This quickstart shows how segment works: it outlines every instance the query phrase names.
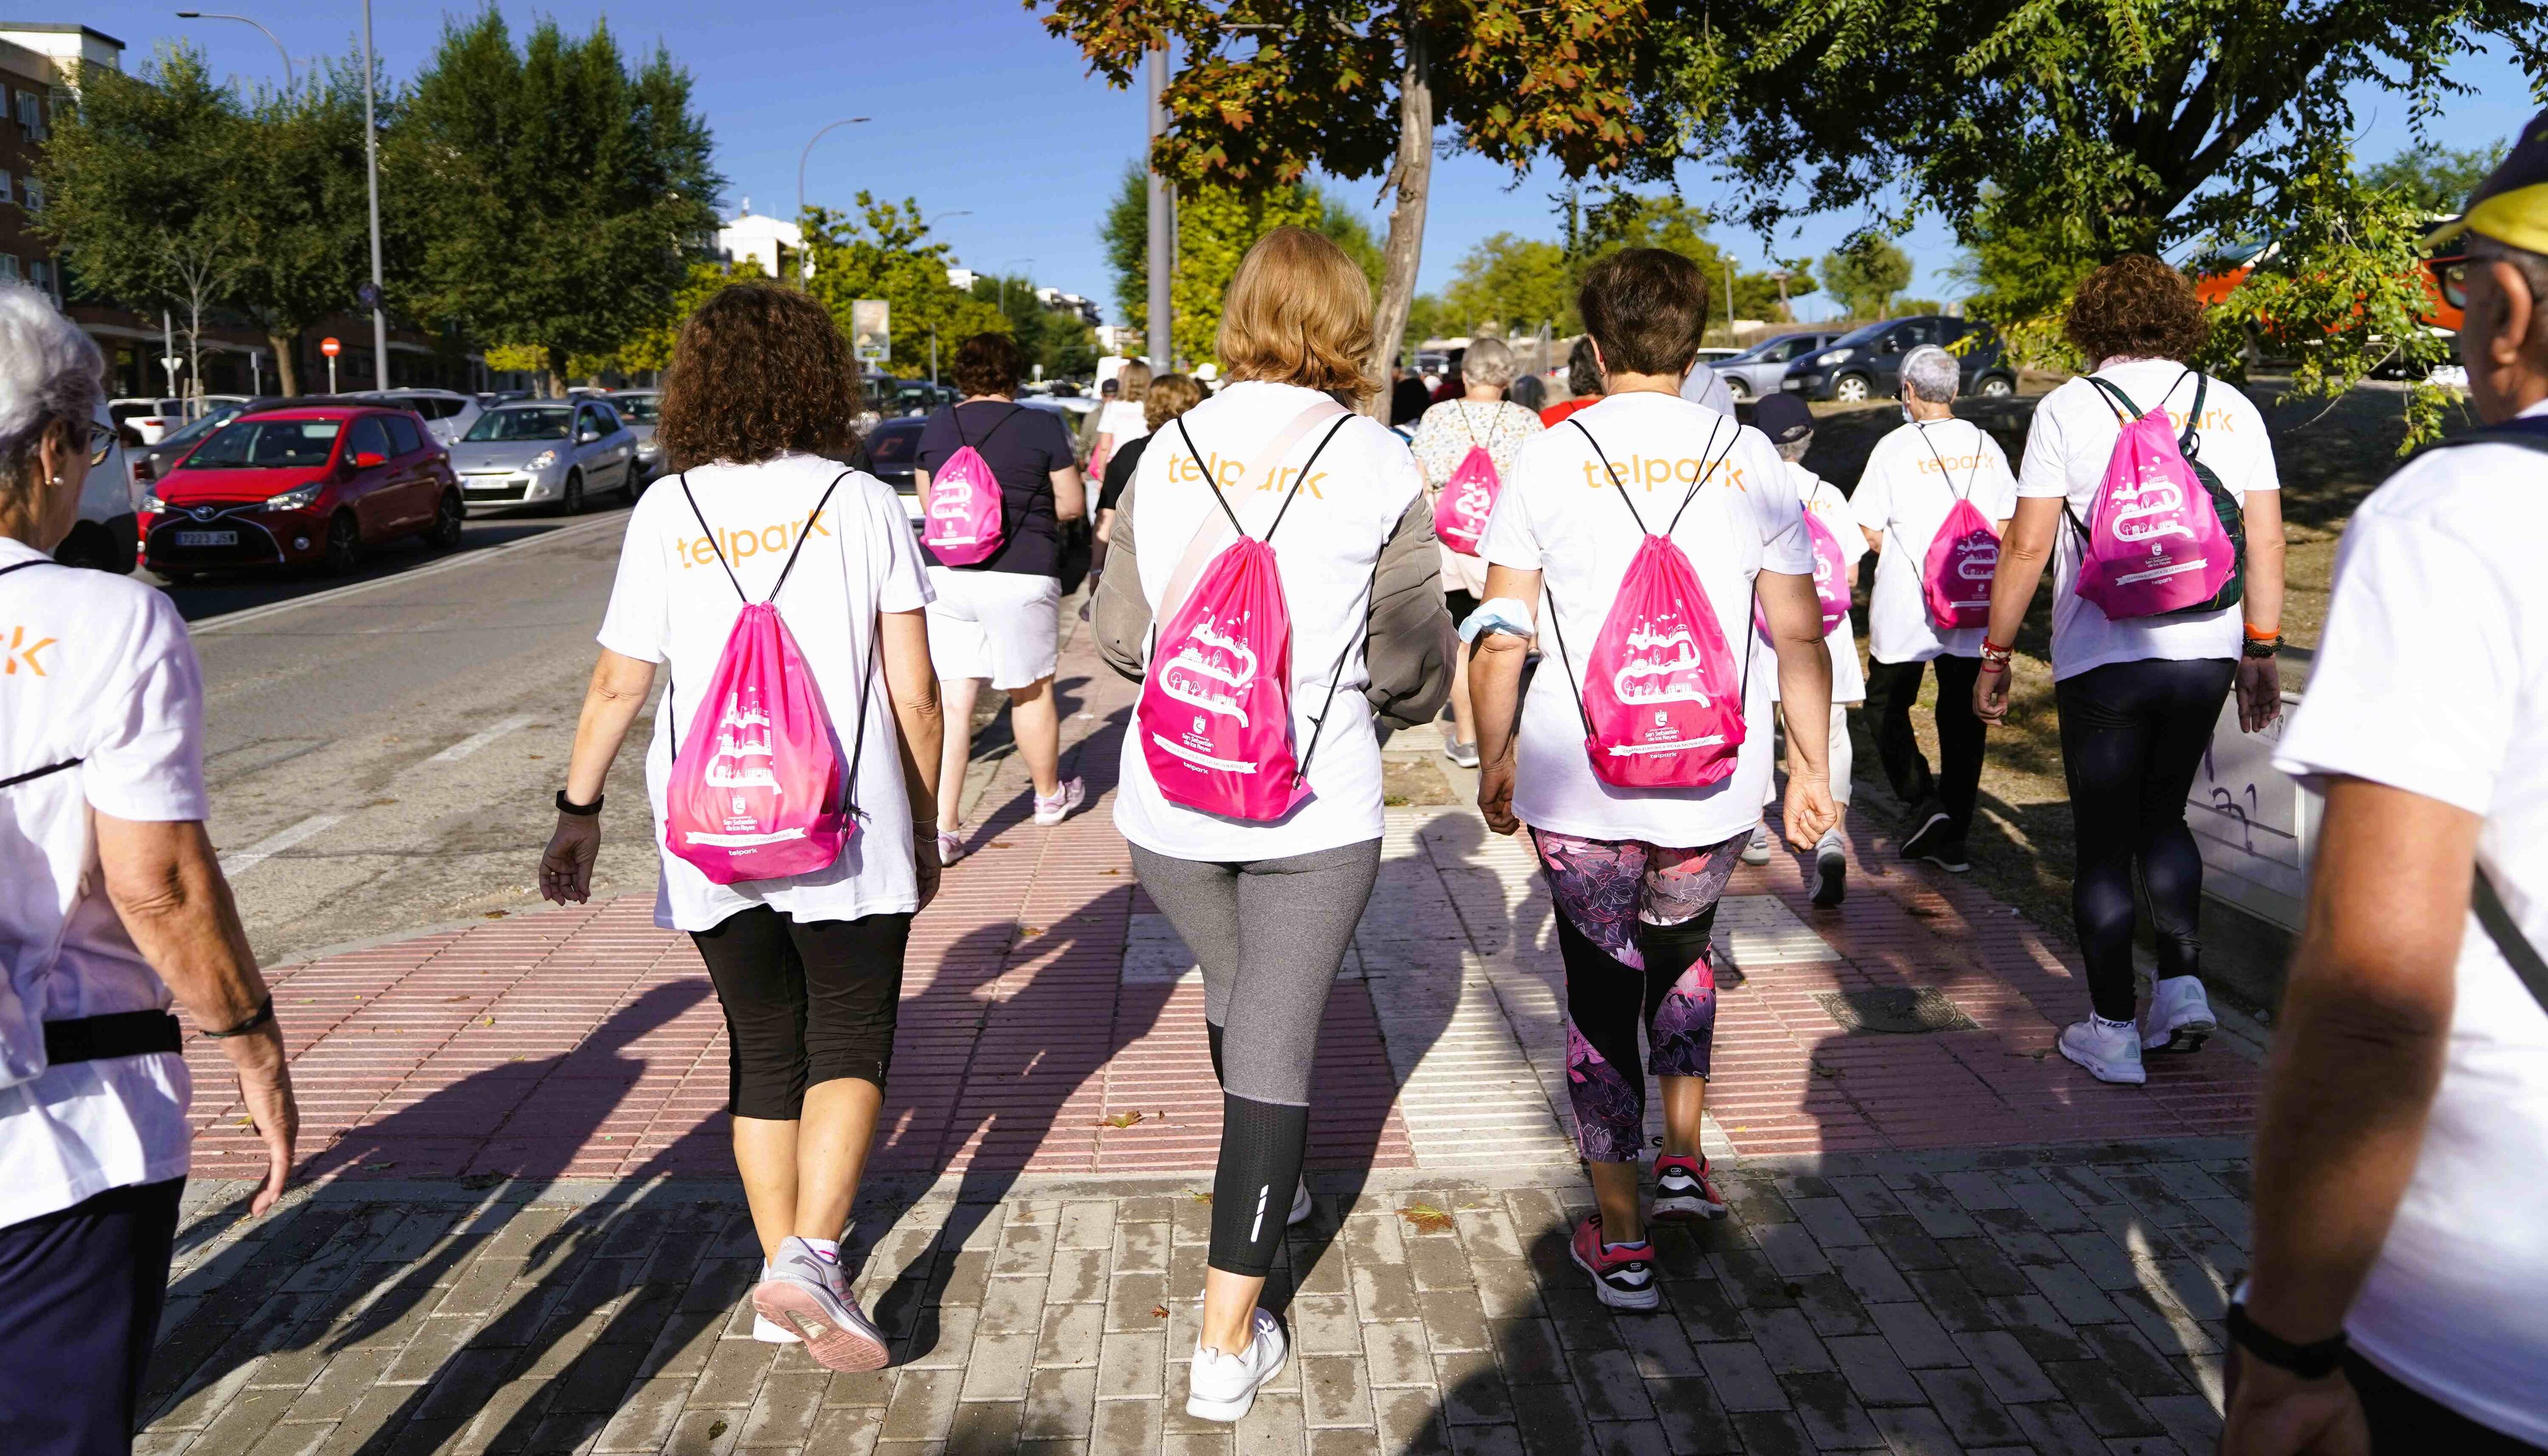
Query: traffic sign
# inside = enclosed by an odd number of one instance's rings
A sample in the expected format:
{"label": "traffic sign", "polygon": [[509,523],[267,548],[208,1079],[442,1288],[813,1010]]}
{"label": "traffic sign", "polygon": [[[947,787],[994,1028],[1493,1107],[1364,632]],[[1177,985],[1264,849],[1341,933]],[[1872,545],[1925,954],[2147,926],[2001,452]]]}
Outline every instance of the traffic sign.
{"label": "traffic sign", "polygon": [[862,363],[882,364],[890,358],[889,302],[884,300],[856,300],[852,307],[852,328],[855,357]]}
{"label": "traffic sign", "polygon": [[320,345],[320,352],[325,356],[331,359],[337,357],[341,351],[341,345],[338,339],[332,336],[322,338]]}
{"label": "traffic sign", "polygon": [[364,311],[376,311],[380,308],[382,295],[379,285],[366,281],[358,288],[357,298]]}

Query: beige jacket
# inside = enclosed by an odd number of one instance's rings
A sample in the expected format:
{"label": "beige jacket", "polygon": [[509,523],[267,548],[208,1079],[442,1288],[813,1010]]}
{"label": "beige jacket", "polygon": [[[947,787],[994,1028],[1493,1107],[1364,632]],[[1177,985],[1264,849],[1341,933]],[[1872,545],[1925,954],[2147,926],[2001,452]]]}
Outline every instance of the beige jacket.
{"label": "beige jacket", "polygon": [[[1366,698],[1383,725],[1393,729],[1414,728],[1433,719],[1447,699],[1458,639],[1443,597],[1431,504],[1420,493],[1408,508],[1380,554],[1368,617]],[[1107,664],[1127,679],[1140,681],[1144,674],[1152,614],[1139,583],[1133,527],[1135,487],[1128,486],[1117,506],[1106,565],[1092,613],[1098,648]]]}

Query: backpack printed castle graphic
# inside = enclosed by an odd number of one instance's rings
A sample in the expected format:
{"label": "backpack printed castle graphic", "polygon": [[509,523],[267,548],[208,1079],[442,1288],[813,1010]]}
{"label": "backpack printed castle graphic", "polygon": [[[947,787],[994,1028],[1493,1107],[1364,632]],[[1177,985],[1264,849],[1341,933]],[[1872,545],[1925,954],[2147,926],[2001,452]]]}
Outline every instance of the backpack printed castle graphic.
{"label": "backpack printed castle graphic", "polygon": [[719,713],[710,757],[702,772],[702,781],[710,787],[730,793],[731,812],[743,822],[755,822],[759,816],[750,815],[746,790],[767,789],[772,797],[772,815],[784,792],[774,772],[774,758],[770,717],[755,698],[738,693],[729,695]]}

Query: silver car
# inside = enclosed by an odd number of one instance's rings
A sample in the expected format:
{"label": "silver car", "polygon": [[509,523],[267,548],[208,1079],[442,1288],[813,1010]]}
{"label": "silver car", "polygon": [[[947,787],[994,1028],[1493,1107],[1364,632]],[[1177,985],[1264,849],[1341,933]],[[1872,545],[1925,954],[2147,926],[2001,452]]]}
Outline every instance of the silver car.
{"label": "silver car", "polygon": [[402,388],[364,393],[354,397],[411,410],[422,419],[429,434],[439,443],[449,445],[463,439],[485,409],[475,396],[447,390],[415,388]]}
{"label": "silver car", "polygon": [[660,390],[616,391],[608,402],[636,439],[638,476],[641,482],[650,481],[663,469],[661,452],[656,436],[662,397]]}
{"label": "silver car", "polygon": [[1710,362],[1736,401],[1748,401],[1778,392],[1781,379],[1790,363],[1819,351],[1841,335],[1834,331],[1784,333],[1769,338],[1733,357]]}
{"label": "silver car", "polygon": [[484,412],[451,450],[451,464],[460,479],[464,500],[473,514],[486,508],[541,503],[567,514],[579,513],[592,497],[616,490],[632,500],[642,479],[637,460],[637,440],[609,404],[594,399],[512,403]]}

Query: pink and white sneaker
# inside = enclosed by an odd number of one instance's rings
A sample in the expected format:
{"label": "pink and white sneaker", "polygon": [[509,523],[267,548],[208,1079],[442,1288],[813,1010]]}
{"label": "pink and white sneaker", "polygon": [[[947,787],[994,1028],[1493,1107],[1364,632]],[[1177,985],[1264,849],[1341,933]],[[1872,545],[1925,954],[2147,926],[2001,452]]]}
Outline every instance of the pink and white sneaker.
{"label": "pink and white sneaker", "polygon": [[886,1339],[864,1314],[844,1280],[836,1255],[829,1256],[801,1237],[791,1236],[783,1241],[766,1276],[752,1294],[756,1315],[799,1335],[816,1363],[837,1372],[864,1372],[882,1368],[890,1359]]}
{"label": "pink and white sneaker", "polygon": [[1083,778],[1074,777],[1063,782],[1049,798],[1040,793],[1034,795],[1033,824],[1043,827],[1056,825],[1085,804],[1086,792]]}
{"label": "pink and white sneaker", "polygon": [[1720,1193],[1713,1187],[1706,1158],[1663,1153],[1655,1159],[1656,1187],[1651,1207],[1651,1217],[1660,1220],[1716,1220],[1726,1217],[1728,1209]]}
{"label": "pink and white sneaker", "polygon": [[1647,1239],[1625,1244],[1604,1242],[1598,1212],[1588,1217],[1575,1232],[1570,1251],[1572,1258],[1592,1278],[1597,1298],[1607,1307],[1629,1310],[1654,1310],[1660,1306],[1660,1294],[1654,1270],[1652,1245]]}

